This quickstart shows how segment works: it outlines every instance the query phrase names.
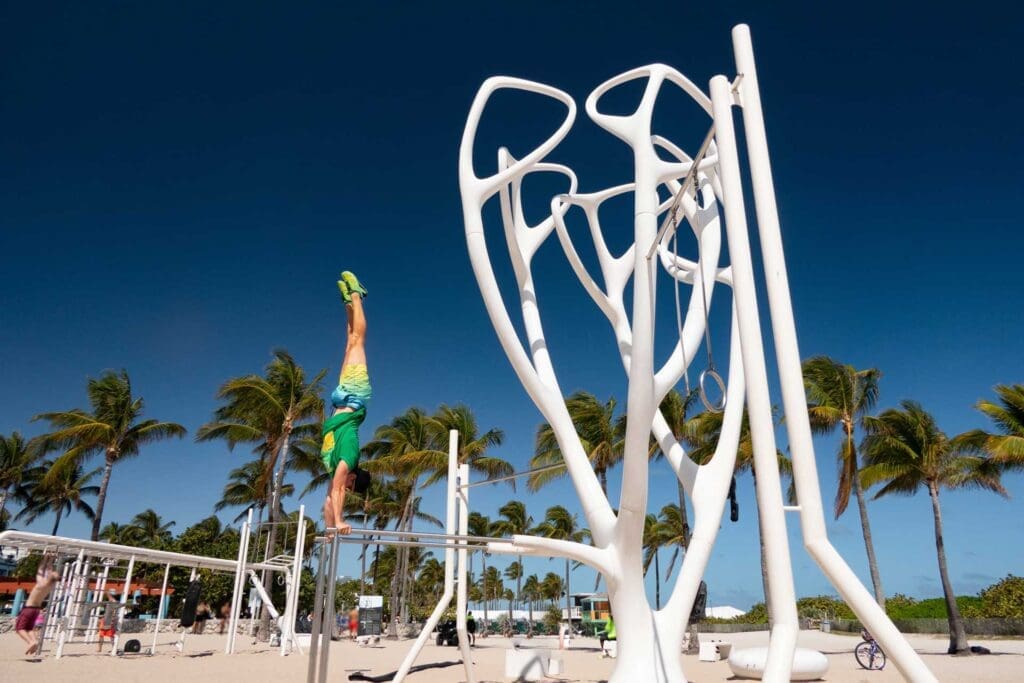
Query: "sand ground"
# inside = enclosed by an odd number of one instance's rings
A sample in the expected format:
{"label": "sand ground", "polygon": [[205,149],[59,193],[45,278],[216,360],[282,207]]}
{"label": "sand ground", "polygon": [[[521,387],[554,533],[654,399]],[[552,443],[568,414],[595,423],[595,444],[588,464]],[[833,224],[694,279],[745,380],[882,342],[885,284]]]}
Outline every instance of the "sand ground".
{"label": "sand ground", "polygon": [[[262,646],[253,646],[247,638],[238,638],[241,653],[229,657],[223,654],[224,637],[213,634],[189,637],[184,655],[173,650],[174,634],[161,634],[156,656],[97,656],[95,646],[69,645],[60,661],[48,655],[41,661],[26,661],[22,654],[23,644],[13,632],[0,637],[0,682],[32,681],[90,683],[105,681],[152,683],[189,683],[201,681],[305,681],[307,658],[301,655],[282,657]],[[972,640],[993,650],[992,656],[950,657],[944,654],[948,640],[938,636],[910,636],[911,642],[941,681],[979,683],[1024,681],[1024,640]],[[799,645],[820,650],[828,656],[831,666],[824,680],[842,683],[884,683],[904,680],[891,662],[882,672],[861,670],[851,654],[858,637],[806,631],[800,633]],[[375,676],[396,669],[412,641],[384,642],[378,647],[362,648],[348,641],[332,643],[328,681],[348,681],[348,674],[359,670]],[[599,657],[597,640],[577,638],[573,648],[563,653],[566,673],[552,680],[582,682],[607,680],[614,662]],[[474,653],[477,681],[504,681],[504,653],[512,643],[503,637],[480,639]],[[726,662],[700,663],[695,656],[683,656],[683,666],[691,682],[706,683],[729,680],[732,676]],[[456,683],[466,680],[462,664],[412,674],[406,679],[412,683]],[[767,633],[706,635],[701,638],[729,640],[738,648],[767,644]],[[427,645],[418,662],[460,662],[459,649]],[[557,647],[556,639],[543,637],[525,641],[525,647]],[[143,638],[144,649],[152,641]]]}

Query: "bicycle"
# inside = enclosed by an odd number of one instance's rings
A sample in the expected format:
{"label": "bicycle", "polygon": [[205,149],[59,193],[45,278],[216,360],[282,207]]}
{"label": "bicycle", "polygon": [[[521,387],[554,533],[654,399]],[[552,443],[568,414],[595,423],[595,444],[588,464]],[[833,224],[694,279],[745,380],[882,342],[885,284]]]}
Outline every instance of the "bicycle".
{"label": "bicycle", "polygon": [[861,667],[868,670],[881,670],[885,667],[886,661],[886,656],[870,633],[862,630],[861,636],[865,639],[855,647],[854,653],[856,660]]}

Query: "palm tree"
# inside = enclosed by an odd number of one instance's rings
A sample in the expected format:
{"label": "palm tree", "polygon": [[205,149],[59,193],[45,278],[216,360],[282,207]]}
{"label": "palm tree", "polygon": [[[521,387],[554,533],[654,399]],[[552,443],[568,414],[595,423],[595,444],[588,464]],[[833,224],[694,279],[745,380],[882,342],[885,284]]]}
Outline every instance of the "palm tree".
{"label": "palm tree", "polygon": [[[468,520],[468,533],[473,536],[488,537],[493,535],[493,524],[489,517],[475,511],[469,513]],[[485,551],[481,553],[482,563],[482,575],[487,575],[487,566],[486,559],[488,554]],[[484,618],[485,624],[488,620],[488,609],[486,595],[485,593],[484,602]],[[470,564],[470,584],[472,582],[472,564]],[[470,556],[470,563],[472,562],[472,553]]]}
{"label": "palm tree", "polygon": [[[603,403],[590,393],[580,391],[566,399],[566,406],[584,449],[600,482],[603,492],[607,495],[607,472],[623,459],[624,422],[615,418],[616,401],[613,397]],[[530,468],[538,468],[565,463],[564,459],[550,424],[543,423],[537,431],[534,456],[530,460]],[[527,489],[535,492],[553,480],[566,475],[566,469],[560,468],[536,473],[527,478]]]}
{"label": "palm tree", "polygon": [[[673,389],[665,396],[660,406],[660,411],[676,440],[684,443],[688,432],[689,414],[691,409],[697,404],[698,390],[694,389],[684,397],[677,391]],[[677,476],[677,483],[682,533],[679,538],[680,547],[684,550],[688,547],[690,536],[690,527],[688,521],[685,490]],[[664,456],[655,443],[655,458]]]}
{"label": "palm tree", "polygon": [[[323,419],[322,382],[327,370],[322,370],[307,382],[305,371],[286,350],[278,349],[273,352],[273,358],[266,367],[264,376],[248,375],[230,379],[220,387],[216,397],[225,403],[215,411],[214,420],[200,427],[196,435],[196,441],[225,440],[230,450],[240,443],[252,443],[261,457],[264,471],[262,477],[268,492],[266,496],[270,522],[277,522],[279,515],[276,504],[283,498],[281,490],[292,440],[300,440],[318,432]],[[272,526],[268,544],[273,552],[275,530]]]}
{"label": "palm tree", "polygon": [[548,600],[550,606],[554,607],[564,591],[565,585],[561,577],[557,574],[553,572],[548,572],[545,576],[541,583],[541,590],[543,598]]}
{"label": "palm tree", "polygon": [[50,474],[66,474],[65,465],[78,466],[92,455],[103,454],[104,460],[103,473],[99,489],[90,540],[98,540],[103,512],[113,467],[123,460],[138,455],[142,446],[171,437],[182,437],[186,432],[185,428],[177,423],[163,422],[153,419],[139,421],[144,411],[144,399],[133,396],[130,380],[126,370],[116,373],[108,370],[97,379],[88,379],[87,392],[91,413],[77,409],[39,414],[32,419],[48,421],[52,432],[39,438],[39,446],[46,452],[61,449],[65,451],[58,460],[59,467],[51,469]]}
{"label": "palm tree", "polygon": [[[196,441],[226,440],[230,451],[239,443],[252,443],[264,466],[263,481],[267,482],[268,517],[271,524],[267,539],[266,556],[273,556],[276,552],[276,544],[285,472],[292,440],[301,440],[318,431],[323,420],[322,382],[327,370],[321,370],[308,382],[304,370],[286,350],[278,349],[273,352],[273,358],[266,367],[264,377],[254,374],[230,379],[219,388],[217,398],[225,402],[215,411],[214,420],[199,428]],[[265,605],[261,617],[261,635],[269,634],[269,613]],[[265,588],[269,592],[269,576],[264,575]]]}
{"label": "palm tree", "polygon": [[503,477],[513,474],[514,468],[507,461],[489,454],[489,449],[503,444],[504,434],[500,429],[490,428],[481,435],[476,418],[468,406],[460,403],[454,407],[442,404],[431,418],[431,426],[438,448],[407,459],[409,464],[430,474],[423,484],[424,489],[447,477],[448,459],[447,447],[450,429],[459,432],[458,451],[458,464],[469,464],[472,471],[487,478]]}
{"label": "palm tree", "polygon": [[[259,459],[244,464],[230,471],[228,477],[228,482],[224,487],[221,498],[214,506],[214,511],[219,512],[230,507],[241,507],[245,508],[232,520],[236,523],[244,519],[250,509],[255,509],[262,519],[263,510],[269,505],[267,478],[268,472],[264,464]],[[292,494],[294,490],[293,484],[282,484],[280,499]],[[281,509],[281,500],[277,506]]]}
{"label": "palm tree", "polygon": [[100,540],[113,544],[124,544],[128,540],[130,527],[116,522],[109,522],[103,528],[100,533]]}
{"label": "palm tree", "polygon": [[87,519],[94,520],[96,516],[94,509],[84,500],[86,496],[97,495],[101,489],[89,483],[103,468],[97,468],[86,473],[72,460],[60,458],[54,460],[47,460],[25,472],[22,484],[17,497],[26,502],[25,506],[15,518],[30,524],[48,511],[56,514],[52,535],[56,536],[62,518],[73,511],[81,512]]}
{"label": "palm tree", "polygon": [[680,507],[674,504],[667,504],[661,509],[658,519],[659,534],[663,546],[675,546],[666,573],[666,581],[670,578],[673,572],[676,561],[679,559],[680,549],[685,547],[681,541],[689,534],[689,530]]}
{"label": "palm tree", "polygon": [[[469,408],[463,405],[452,407],[442,405],[436,415],[429,416],[419,408],[411,408],[376,430],[374,437],[363,449],[370,459],[366,464],[367,470],[390,475],[411,485],[396,527],[399,530],[411,530],[414,517],[412,507],[413,495],[422,476],[427,476],[422,486],[427,487],[446,476],[448,468],[447,446],[450,429],[459,429],[458,459],[461,464],[468,464],[471,470],[490,476],[511,473],[512,468],[507,462],[487,455],[487,448],[501,443],[503,436],[499,430],[492,429],[480,435],[475,418]],[[408,547],[402,547],[399,553],[399,577],[405,576],[408,557]],[[396,583],[392,588],[392,598],[395,604],[401,603],[401,586]],[[397,637],[397,626],[393,621],[389,626],[389,637]]]}
{"label": "palm tree", "polygon": [[[708,412],[699,414],[687,422],[687,441],[691,446],[690,457],[698,464],[706,464],[713,457],[719,441],[725,413]],[[756,495],[757,480],[754,468],[754,451],[747,412],[745,410],[741,424],[734,472],[736,476],[749,471],[752,477]],[[759,540],[762,570],[762,583],[769,614],[769,621],[772,621],[770,593],[767,568],[767,557],[761,518],[758,513]],[[792,462],[780,452],[776,452],[781,476],[785,477],[791,474]],[[795,490],[791,479],[787,494],[788,499],[793,502],[795,498]]]}
{"label": "palm tree", "polygon": [[856,496],[871,578],[877,603],[884,609],[885,599],[873,545],[864,493],[859,478],[860,463],[857,448],[856,427],[875,405],[879,395],[880,371],[874,368],[862,370],[841,363],[827,356],[816,356],[803,362],[803,377],[808,400],[808,409],[811,428],[816,433],[826,435],[841,427],[842,437],[837,455],[839,477],[834,508],[835,519],[839,518],[847,508],[852,490]]}
{"label": "palm tree", "polygon": [[664,533],[658,522],[658,518],[653,514],[649,513],[645,516],[642,542],[643,552],[643,572],[645,577],[653,559],[655,567],[656,593],[656,609],[660,609],[660,579],[659,550],[664,544]]}
{"label": "palm tree", "polygon": [[958,445],[978,453],[987,454],[992,462],[999,464],[1005,469],[1011,470],[1024,468],[1024,384],[998,385],[994,389],[998,396],[998,402],[983,399],[976,404],[976,408],[993,421],[999,433],[995,434],[978,429],[969,431],[958,437]]}
{"label": "palm tree", "polygon": [[135,543],[144,547],[159,548],[169,544],[173,537],[170,529],[175,525],[174,521],[164,523],[162,518],[152,509],[148,509],[134,516],[127,530],[129,536]]}
{"label": "palm tree", "polygon": [[[543,537],[580,543],[589,542],[591,537],[589,529],[579,526],[575,515],[562,506],[552,506],[546,511],[544,521],[533,530],[534,534]],[[572,616],[571,603],[570,560],[566,557],[565,572],[566,617],[571,625]]]}
{"label": "palm tree", "polygon": [[947,608],[950,634],[949,654],[970,653],[965,629],[958,607],[947,569],[939,495],[940,489],[976,488],[992,491],[1006,497],[1006,492],[1000,481],[1000,464],[988,458],[965,454],[938,427],[933,417],[916,402],[902,401],[900,407],[884,411],[876,417],[865,418],[864,422],[868,432],[863,444],[867,464],[861,471],[862,485],[868,488],[882,484],[874,499],[890,494],[913,495],[923,487],[928,491],[932,504],[936,545],[940,575]]}
{"label": "palm tree", "polygon": [[6,505],[9,495],[16,490],[21,483],[25,472],[35,458],[35,453],[30,448],[19,432],[14,431],[9,437],[0,435],[0,518],[6,513]]}
{"label": "palm tree", "polygon": [[514,561],[508,565],[504,571],[504,577],[507,579],[516,581],[516,591],[512,599],[518,602],[521,596],[521,589],[523,573],[523,566],[521,561]]}
{"label": "palm tree", "polygon": [[[527,512],[525,504],[520,501],[513,500],[502,506],[497,512],[502,516],[492,524],[491,533],[503,536],[526,535],[533,526],[534,520]],[[519,567],[519,576],[513,577],[506,575],[508,579],[515,578],[517,582],[516,594],[518,598],[522,591],[521,581],[522,577],[522,556],[519,554],[517,562],[513,564]]]}
{"label": "palm tree", "polygon": [[529,613],[529,618],[528,633],[532,634],[533,628],[533,614],[534,604],[542,597],[542,591],[541,584],[536,574],[531,574],[524,582],[522,588],[522,595],[527,601]]}

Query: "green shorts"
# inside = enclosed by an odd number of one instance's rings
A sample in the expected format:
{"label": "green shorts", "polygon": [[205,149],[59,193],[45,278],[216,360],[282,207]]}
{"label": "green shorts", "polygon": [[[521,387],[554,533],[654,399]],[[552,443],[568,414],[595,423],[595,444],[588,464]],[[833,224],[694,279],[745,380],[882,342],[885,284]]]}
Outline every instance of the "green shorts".
{"label": "green shorts", "polygon": [[366,408],[360,408],[352,412],[342,412],[334,415],[324,422],[323,429],[323,443],[321,454],[324,465],[329,475],[333,478],[339,463],[345,462],[350,472],[354,471],[359,461],[359,454],[360,448],[358,434],[358,429],[366,417]]}

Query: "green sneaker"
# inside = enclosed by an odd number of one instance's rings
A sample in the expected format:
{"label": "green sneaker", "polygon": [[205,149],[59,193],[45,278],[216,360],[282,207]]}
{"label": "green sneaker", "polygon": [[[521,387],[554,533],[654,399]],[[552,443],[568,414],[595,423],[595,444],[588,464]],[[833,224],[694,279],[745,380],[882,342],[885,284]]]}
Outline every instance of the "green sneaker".
{"label": "green sneaker", "polygon": [[338,280],[337,283],[343,301],[346,305],[351,304],[351,292],[349,288],[348,283],[344,280]]}
{"label": "green sneaker", "polygon": [[341,272],[342,281],[344,281],[348,287],[351,296],[352,293],[359,293],[362,298],[366,298],[368,294],[366,289],[352,272],[348,271]]}

